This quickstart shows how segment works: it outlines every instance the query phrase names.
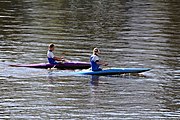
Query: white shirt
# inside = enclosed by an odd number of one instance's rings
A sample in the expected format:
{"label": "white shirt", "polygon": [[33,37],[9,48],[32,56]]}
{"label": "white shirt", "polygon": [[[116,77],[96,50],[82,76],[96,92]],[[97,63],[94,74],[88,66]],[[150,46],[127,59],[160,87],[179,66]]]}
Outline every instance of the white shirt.
{"label": "white shirt", "polygon": [[99,57],[96,55],[92,55],[91,57],[92,59],[91,60],[95,62],[98,61],[99,61]]}
{"label": "white shirt", "polygon": [[54,58],[54,55],[52,51],[48,50],[47,55],[48,58]]}

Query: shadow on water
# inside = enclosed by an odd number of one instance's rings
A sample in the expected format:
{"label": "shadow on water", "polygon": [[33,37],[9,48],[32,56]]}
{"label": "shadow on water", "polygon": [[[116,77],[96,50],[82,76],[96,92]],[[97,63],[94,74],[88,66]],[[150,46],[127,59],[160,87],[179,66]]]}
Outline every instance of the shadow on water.
{"label": "shadow on water", "polygon": [[144,78],[149,79],[153,77],[147,74],[139,73],[132,73],[134,74],[130,73],[132,74],[126,74],[112,75],[103,76],[93,75],[90,76],[91,79],[90,80],[91,85],[96,86],[100,85],[99,84],[99,82],[101,79],[103,77],[109,79],[107,78],[120,79],[118,78],[124,79],[122,78],[127,79],[140,79]]}

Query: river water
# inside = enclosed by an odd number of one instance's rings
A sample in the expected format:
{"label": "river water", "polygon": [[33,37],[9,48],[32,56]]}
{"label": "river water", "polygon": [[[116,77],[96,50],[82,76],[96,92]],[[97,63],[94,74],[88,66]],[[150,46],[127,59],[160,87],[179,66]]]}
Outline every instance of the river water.
{"label": "river water", "polygon": [[[1,0],[0,3],[0,119],[82,119],[98,119],[147,120],[157,119],[174,120],[180,119],[180,37],[180,0],[80,0]],[[92,78],[92,76],[73,76],[68,74],[69,71],[55,70],[51,71],[44,69],[22,68],[17,68],[8,66],[9,64],[28,63],[43,63],[47,62],[46,57],[47,47],[50,42],[56,44],[55,56],[64,56],[69,60],[80,61],[89,61],[89,57],[94,47],[98,47],[101,52],[101,58],[109,63],[109,67],[145,67],[152,68],[151,71],[143,73],[145,77],[130,75],[122,76],[102,76],[98,78]]]}

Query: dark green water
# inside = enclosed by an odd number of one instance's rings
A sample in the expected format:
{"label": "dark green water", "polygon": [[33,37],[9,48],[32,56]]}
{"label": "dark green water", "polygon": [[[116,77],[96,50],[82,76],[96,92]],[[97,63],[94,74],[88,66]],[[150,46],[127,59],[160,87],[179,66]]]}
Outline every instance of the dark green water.
{"label": "dark green water", "polygon": [[[82,119],[102,119],[143,120],[162,119],[168,120],[172,119],[177,120],[180,118],[180,40],[180,0],[80,0],[1,0],[0,3],[0,119]],[[53,43],[57,46],[55,53],[58,57],[62,55],[71,60],[80,61],[89,61],[89,57],[94,47],[99,47],[101,51],[101,58],[108,62],[110,67],[146,67],[153,69],[143,74],[147,77],[127,76],[110,77],[102,76],[93,82],[91,76],[72,76],[68,74],[69,71],[65,71],[55,70],[51,72],[45,69],[19,68],[9,67],[8,64],[25,63],[45,63],[47,47],[49,43]]]}

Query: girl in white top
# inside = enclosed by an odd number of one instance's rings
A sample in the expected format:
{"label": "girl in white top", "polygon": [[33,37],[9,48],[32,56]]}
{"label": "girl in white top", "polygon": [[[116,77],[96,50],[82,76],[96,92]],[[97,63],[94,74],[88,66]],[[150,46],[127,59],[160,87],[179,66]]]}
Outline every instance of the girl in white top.
{"label": "girl in white top", "polygon": [[90,58],[91,67],[92,71],[98,71],[103,70],[100,68],[100,64],[101,65],[107,66],[108,65],[106,62],[100,61],[99,56],[99,54],[100,52],[98,48],[94,48],[93,51],[93,53]]}
{"label": "girl in white top", "polygon": [[54,44],[50,44],[48,48],[49,50],[48,49],[47,54],[48,62],[51,64],[58,64],[57,60],[58,61],[65,61],[64,58],[65,57],[60,57],[62,58],[54,56],[53,52],[55,48]]}

